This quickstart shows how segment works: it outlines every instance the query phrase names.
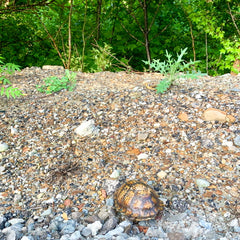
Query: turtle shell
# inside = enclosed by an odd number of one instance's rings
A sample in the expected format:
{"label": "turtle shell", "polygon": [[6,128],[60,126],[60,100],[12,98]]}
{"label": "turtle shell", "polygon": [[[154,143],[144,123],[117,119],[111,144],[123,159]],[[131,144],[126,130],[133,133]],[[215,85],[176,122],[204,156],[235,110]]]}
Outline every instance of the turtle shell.
{"label": "turtle shell", "polygon": [[123,184],[116,192],[114,198],[116,211],[121,213],[129,218],[129,219],[137,221],[148,220],[153,219],[161,213],[164,209],[164,205],[162,201],[158,197],[157,193],[148,185],[140,181],[132,180]]}

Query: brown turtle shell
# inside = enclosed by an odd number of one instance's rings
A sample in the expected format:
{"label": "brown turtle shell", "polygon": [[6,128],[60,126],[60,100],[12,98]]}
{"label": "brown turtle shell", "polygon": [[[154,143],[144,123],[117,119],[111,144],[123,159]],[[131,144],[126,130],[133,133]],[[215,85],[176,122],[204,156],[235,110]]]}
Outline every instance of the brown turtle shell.
{"label": "brown turtle shell", "polygon": [[162,201],[158,197],[157,193],[149,186],[141,181],[132,180],[123,184],[116,192],[114,197],[116,210],[126,216],[131,220],[140,221],[153,219],[161,213],[164,209],[164,205]]}

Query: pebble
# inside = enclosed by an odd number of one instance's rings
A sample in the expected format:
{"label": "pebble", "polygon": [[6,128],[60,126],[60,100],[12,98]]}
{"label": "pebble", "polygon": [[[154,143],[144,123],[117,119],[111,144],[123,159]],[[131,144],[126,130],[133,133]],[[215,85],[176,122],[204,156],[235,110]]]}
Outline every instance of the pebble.
{"label": "pebble", "polygon": [[50,215],[52,213],[52,209],[50,208],[48,208],[48,209],[43,212],[42,212],[41,216],[44,217]]}
{"label": "pebble", "polygon": [[164,179],[167,175],[167,173],[165,171],[161,171],[157,173],[157,177],[161,179]]}
{"label": "pebble", "polygon": [[7,150],[8,148],[8,144],[4,143],[1,143],[0,146],[0,152],[3,152]]}
{"label": "pebble", "polygon": [[234,143],[235,145],[240,147],[240,135],[237,135],[234,139]]}
{"label": "pebble", "polygon": [[99,133],[99,129],[95,126],[95,122],[92,118],[91,120],[86,120],[82,122],[80,126],[79,126],[75,129],[75,133],[79,135],[80,137],[84,137],[93,135],[97,135]]}
{"label": "pebble", "polygon": [[24,219],[16,218],[12,218],[14,219],[10,219],[8,222],[12,225],[20,223],[24,223],[25,222]]}
{"label": "pebble", "polygon": [[114,170],[112,174],[111,173],[110,178],[115,178],[115,179],[119,178],[121,171],[119,170]]}
{"label": "pebble", "polygon": [[235,118],[233,116],[229,115],[227,115],[227,113],[218,109],[212,108],[208,108],[210,109],[205,110],[203,114],[203,117],[205,121],[214,121],[227,122],[225,121],[230,122],[234,122],[235,120]]}
{"label": "pebble", "polygon": [[199,188],[206,188],[210,186],[210,184],[207,180],[203,179],[196,179],[196,184],[197,184]]}
{"label": "pebble", "polygon": [[148,154],[144,153],[142,153],[137,156],[138,160],[148,159],[146,158],[148,158]]}
{"label": "pebble", "polygon": [[102,223],[99,221],[97,221],[93,223],[87,225],[87,228],[90,229],[93,236],[96,236],[98,231],[102,228]]}

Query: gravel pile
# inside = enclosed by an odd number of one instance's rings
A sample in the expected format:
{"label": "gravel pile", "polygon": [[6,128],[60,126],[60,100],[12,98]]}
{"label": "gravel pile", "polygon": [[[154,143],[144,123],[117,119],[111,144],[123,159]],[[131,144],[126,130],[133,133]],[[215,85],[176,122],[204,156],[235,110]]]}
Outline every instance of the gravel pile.
{"label": "gravel pile", "polygon": [[[165,94],[158,95],[145,86],[145,83],[154,84],[161,78],[160,74],[113,73],[107,72],[92,74],[77,73],[77,87],[73,92],[63,91],[49,95],[37,92],[36,85],[42,83],[42,79],[52,75],[63,76],[64,69],[51,69],[29,68],[15,74],[10,80],[26,94],[20,98],[8,100],[1,96],[0,108],[0,240],[44,240],[59,239],[63,240],[96,239],[164,239],[169,240],[200,239],[240,240],[240,182],[239,178],[240,166],[240,76],[225,75],[213,78],[208,76],[197,80],[186,80],[182,79]],[[162,219],[138,222],[132,222],[114,211],[114,193],[121,184],[130,179],[142,180],[156,190],[160,199],[166,204]]]}

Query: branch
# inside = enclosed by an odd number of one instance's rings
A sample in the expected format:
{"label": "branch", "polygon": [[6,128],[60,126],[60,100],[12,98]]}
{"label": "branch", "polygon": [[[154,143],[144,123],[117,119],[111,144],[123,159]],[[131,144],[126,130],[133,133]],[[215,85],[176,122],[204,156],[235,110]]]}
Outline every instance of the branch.
{"label": "branch", "polygon": [[159,1],[159,4],[154,14],[154,16],[149,26],[148,32],[149,31],[150,31],[153,24],[154,23],[158,12],[161,4],[162,4],[162,0],[160,3]]}
{"label": "branch", "polygon": [[228,7],[230,16],[231,16],[233,23],[240,37],[240,31],[236,23],[235,19],[233,15],[230,7],[229,2],[227,2]]}
{"label": "branch", "polygon": [[141,26],[141,25],[134,14],[132,14],[132,12],[128,10],[126,6],[124,5],[127,12],[130,14],[137,24],[139,28],[143,33],[144,35],[144,30]]}
{"label": "branch", "polygon": [[24,11],[29,10],[35,10],[36,7],[45,6],[47,6],[56,1],[56,0],[43,0],[38,3],[30,4],[18,5],[6,6],[5,8],[1,8],[0,10],[0,14],[6,14],[14,12]]}
{"label": "branch", "polygon": [[122,26],[127,33],[134,39],[138,42],[139,42],[143,45],[145,45],[144,42],[143,42],[130,33],[126,28],[121,22],[120,20],[121,27]]}

